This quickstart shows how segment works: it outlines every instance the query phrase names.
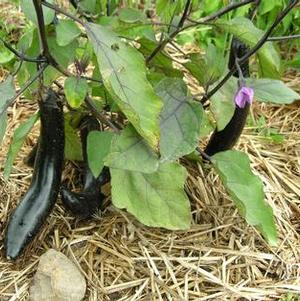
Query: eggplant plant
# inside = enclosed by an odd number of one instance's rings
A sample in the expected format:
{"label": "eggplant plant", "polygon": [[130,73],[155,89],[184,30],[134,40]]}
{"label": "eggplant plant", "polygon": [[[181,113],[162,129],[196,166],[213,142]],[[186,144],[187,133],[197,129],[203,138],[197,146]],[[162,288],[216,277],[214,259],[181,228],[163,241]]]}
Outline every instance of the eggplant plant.
{"label": "eggplant plant", "polygon": [[[136,219],[147,226],[178,230],[189,229],[192,219],[189,199],[184,189],[187,172],[180,159],[194,153],[219,175],[233,201],[246,221],[257,228],[270,245],[277,245],[276,226],[271,207],[264,199],[262,180],[251,171],[248,154],[232,149],[241,134],[253,101],[281,104],[289,104],[300,98],[298,94],[280,80],[283,70],[281,57],[276,44],[283,40],[294,41],[299,37],[299,20],[295,10],[299,0],[287,1],[273,21],[263,23],[260,8],[262,1],[251,0],[233,1],[225,7],[219,4],[210,12],[206,1],[191,0],[125,1],[111,0],[70,1],[68,6],[62,6],[62,1],[21,0],[10,3],[21,8],[27,21],[17,42],[11,38],[11,28],[4,21],[0,21],[0,65],[10,73],[0,85],[0,139],[4,137],[9,113],[8,108],[22,97],[40,103],[39,112],[16,128],[2,173],[7,180],[12,170],[14,160],[37,119],[41,119],[41,131],[35,154],[31,154],[29,162],[35,162],[31,186],[9,219],[5,243],[6,253],[9,258],[16,258],[37,233],[53,207],[61,185],[60,180],[64,160],[85,161],[85,190],[80,193],[71,192],[65,187],[60,188],[63,202],[74,215],[92,218],[92,214],[101,207],[103,197],[101,190],[104,174],[110,173],[112,205],[130,212]],[[192,76],[205,91],[200,95],[192,95],[185,82]],[[97,126],[81,127],[81,140],[78,134],[80,120],[88,120]],[[194,53],[182,51],[178,47],[192,42]],[[170,54],[169,44],[183,57],[180,61]],[[209,137],[206,148],[200,150],[199,142]],[[282,24],[288,15],[290,22],[282,30]],[[275,36],[279,27],[283,36]],[[55,104],[58,99],[64,110]],[[263,24],[263,30],[256,25]]]}

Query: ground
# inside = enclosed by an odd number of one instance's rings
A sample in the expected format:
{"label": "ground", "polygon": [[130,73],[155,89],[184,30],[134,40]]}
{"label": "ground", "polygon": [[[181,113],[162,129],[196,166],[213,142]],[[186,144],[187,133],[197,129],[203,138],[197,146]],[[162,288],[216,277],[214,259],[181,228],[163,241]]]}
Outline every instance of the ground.
{"label": "ground", "polygon": [[[300,293],[300,130],[300,112],[299,103],[286,106],[278,106],[254,104],[250,114],[255,117],[264,116],[268,123],[264,126],[276,128],[284,137],[284,143],[275,144],[260,134],[255,127],[247,127],[236,148],[247,152],[251,160],[253,170],[260,176],[264,183],[267,201],[273,208],[280,240],[278,247],[270,248],[254,228],[246,224],[225,192],[216,175],[206,166],[195,163],[183,162],[189,171],[186,190],[190,198],[193,210],[193,223],[189,231],[170,231],[143,226],[125,212],[118,210],[111,205],[109,195],[109,187],[106,187],[107,198],[103,212],[91,221],[78,221],[67,213],[59,201],[38,237],[30,245],[20,260],[15,263],[7,261],[3,256],[3,248],[1,243],[0,268],[0,300],[27,300],[30,282],[35,271],[40,255],[50,248],[61,251],[74,261],[85,276],[88,286],[85,300],[275,300]],[[9,181],[1,179],[0,228],[2,242],[7,219],[29,184],[32,170],[23,163],[38,135],[38,124],[37,124],[19,154]],[[18,124],[36,110],[36,105],[22,99],[9,112],[10,122],[6,138],[1,149],[1,166],[3,166],[11,134]],[[75,167],[69,164],[65,173],[71,180]],[[286,81],[297,84],[293,74],[290,74]]]}

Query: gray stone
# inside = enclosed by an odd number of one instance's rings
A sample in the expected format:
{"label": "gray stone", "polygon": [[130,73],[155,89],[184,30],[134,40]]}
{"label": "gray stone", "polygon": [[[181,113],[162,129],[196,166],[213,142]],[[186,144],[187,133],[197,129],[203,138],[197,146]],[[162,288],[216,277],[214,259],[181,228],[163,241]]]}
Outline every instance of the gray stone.
{"label": "gray stone", "polygon": [[50,249],[41,256],[37,271],[33,279],[33,282],[30,288],[30,301],[78,301],[83,300],[86,289],[86,283],[84,278],[72,261],[69,260],[64,254],[53,249]]}

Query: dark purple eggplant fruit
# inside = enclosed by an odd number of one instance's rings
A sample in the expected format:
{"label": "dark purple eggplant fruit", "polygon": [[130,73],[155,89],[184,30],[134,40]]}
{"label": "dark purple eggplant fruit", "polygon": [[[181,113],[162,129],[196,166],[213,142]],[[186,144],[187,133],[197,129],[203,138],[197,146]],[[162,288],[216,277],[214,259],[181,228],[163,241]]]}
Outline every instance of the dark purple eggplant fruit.
{"label": "dark purple eggplant fruit", "polygon": [[90,169],[87,162],[87,137],[90,131],[99,130],[99,123],[94,117],[88,116],[82,120],[82,122],[80,134],[82,143],[82,147],[84,163],[84,182],[83,191],[78,193],[70,191],[67,187],[61,187],[60,194],[61,192],[62,201],[65,207],[69,210],[76,216],[83,218],[83,219],[91,217],[96,211],[100,209],[103,201],[105,197],[101,192],[101,186],[110,180],[109,172],[108,168],[104,167],[98,178],[95,178]]}
{"label": "dark purple eggplant fruit", "polygon": [[64,160],[64,118],[62,106],[55,92],[49,89],[45,99],[39,103],[40,111],[40,120],[41,124],[40,135],[31,183],[28,190],[11,216],[8,225],[4,244],[7,258],[12,259],[16,259],[41,228],[47,217],[53,208],[59,192]]}
{"label": "dark purple eggplant fruit", "polygon": [[[208,155],[211,156],[219,152],[231,149],[237,142],[244,128],[249,111],[250,106],[247,103],[244,108],[240,108],[236,106],[233,117],[223,130],[219,131],[215,130],[210,139],[206,148],[204,152]],[[228,67],[230,69],[234,66],[236,57],[240,58],[246,54],[248,50],[245,44],[236,38],[232,38]],[[242,73],[245,78],[250,76],[249,69],[249,60],[248,60],[240,66]],[[235,72],[233,76],[238,77],[238,72]]]}

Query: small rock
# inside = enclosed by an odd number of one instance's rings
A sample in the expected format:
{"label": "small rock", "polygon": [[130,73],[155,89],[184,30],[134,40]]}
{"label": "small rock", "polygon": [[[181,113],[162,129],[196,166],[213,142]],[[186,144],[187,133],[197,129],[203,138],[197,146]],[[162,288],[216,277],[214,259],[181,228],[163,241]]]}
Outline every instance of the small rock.
{"label": "small rock", "polygon": [[86,291],[86,283],[84,278],[75,265],[64,254],[53,249],[50,249],[41,256],[37,271],[33,279],[33,282],[30,288],[30,301],[79,301],[83,299]]}

